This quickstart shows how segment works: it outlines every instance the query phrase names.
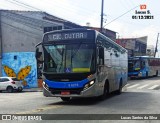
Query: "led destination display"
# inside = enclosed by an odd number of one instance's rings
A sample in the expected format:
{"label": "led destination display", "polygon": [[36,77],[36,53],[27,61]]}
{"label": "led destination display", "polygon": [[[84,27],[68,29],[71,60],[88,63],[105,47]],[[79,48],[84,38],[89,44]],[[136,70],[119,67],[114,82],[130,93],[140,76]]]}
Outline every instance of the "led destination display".
{"label": "led destination display", "polygon": [[90,31],[88,32],[65,32],[67,33],[64,32],[60,33],[56,33],[48,34],[46,38],[44,39],[47,41],[53,41],[68,40],[83,39],[92,39],[94,37],[92,32]]}

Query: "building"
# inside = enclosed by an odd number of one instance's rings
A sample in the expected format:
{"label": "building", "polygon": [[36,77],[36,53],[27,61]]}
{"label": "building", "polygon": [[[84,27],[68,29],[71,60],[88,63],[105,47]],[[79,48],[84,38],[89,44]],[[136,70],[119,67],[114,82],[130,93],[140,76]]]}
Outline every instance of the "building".
{"label": "building", "polygon": [[149,56],[153,56],[154,58],[155,50],[155,49],[153,45],[148,45],[147,48],[147,55]]}
{"label": "building", "polygon": [[116,42],[117,43],[122,46],[128,50],[128,55],[131,56],[143,56],[148,54],[146,54],[147,46],[147,36],[143,36],[145,37],[133,38],[129,38],[117,39]]}
{"label": "building", "polygon": [[79,25],[59,18],[51,15],[44,12],[34,11],[22,11],[4,10],[0,10],[0,68],[2,71],[0,72],[0,76],[15,76],[15,75],[20,77],[24,87],[29,88],[34,87],[38,87],[39,82],[37,82],[38,77],[37,74],[37,62],[35,58],[35,45],[42,41],[42,37],[44,32],[63,29],[80,28],[84,28]]}

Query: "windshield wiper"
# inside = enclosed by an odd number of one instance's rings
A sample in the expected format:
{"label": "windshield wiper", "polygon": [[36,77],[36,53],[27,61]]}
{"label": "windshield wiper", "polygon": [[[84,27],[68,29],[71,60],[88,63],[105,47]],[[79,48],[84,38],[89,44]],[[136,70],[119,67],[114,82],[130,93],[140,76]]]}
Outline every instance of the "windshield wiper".
{"label": "windshield wiper", "polygon": [[74,52],[72,52],[71,57],[72,58],[76,55],[80,48],[82,44],[82,41],[78,46],[77,50],[76,48]]}
{"label": "windshield wiper", "polygon": [[[64,57],[63,59],[64,55],[64,47],[62,50],[61,56],[62,54],[62,59],[60,65],[58,73],[59,72],[60,72],[61,69],[63,64],[63,61]],[[65,62],[66,62],[66,61],[65,60]]]}

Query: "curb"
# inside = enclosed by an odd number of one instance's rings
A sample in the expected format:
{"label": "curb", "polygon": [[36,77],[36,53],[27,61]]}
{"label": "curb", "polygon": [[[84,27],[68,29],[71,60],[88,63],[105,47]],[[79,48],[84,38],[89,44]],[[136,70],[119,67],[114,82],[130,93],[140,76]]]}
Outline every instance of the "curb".
{"label": "curb", "polygon": [[22,93],[23,92],[42,92],[43,91],[42,88],[31,88],[29,89],[23,89]]}

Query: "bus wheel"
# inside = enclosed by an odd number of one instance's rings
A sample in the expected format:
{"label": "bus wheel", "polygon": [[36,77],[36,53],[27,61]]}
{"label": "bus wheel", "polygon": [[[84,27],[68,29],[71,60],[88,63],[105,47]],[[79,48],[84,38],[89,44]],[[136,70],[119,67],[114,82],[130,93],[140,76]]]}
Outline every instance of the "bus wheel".
{"label": "bus wheel", "polygon": [[146,78],[148,78],[148,72],[146,72]]}
{"label": "bus wheel", "polygon": [[121,79],[119,84],[119,88],[116,92],[117,95],[120,95],[122,92],[122,79]]}
{"label": "bus wheel", "polygon": [[60,98],[64,101],[68,101],[72,98],[68,97],[62,97]]}
{"label": "bus wheel", "polygon": [[158,71],[157,69],[155,77],[156,76],[157,78],[158,75]]}
{"label": "bus wheel", "polygon": [[99,97],[101,101],[102,100],[106,99],[107,95],[108,97],[109,91],[109,86],[108,82],[106,82],[104,87],[103,94]]}

